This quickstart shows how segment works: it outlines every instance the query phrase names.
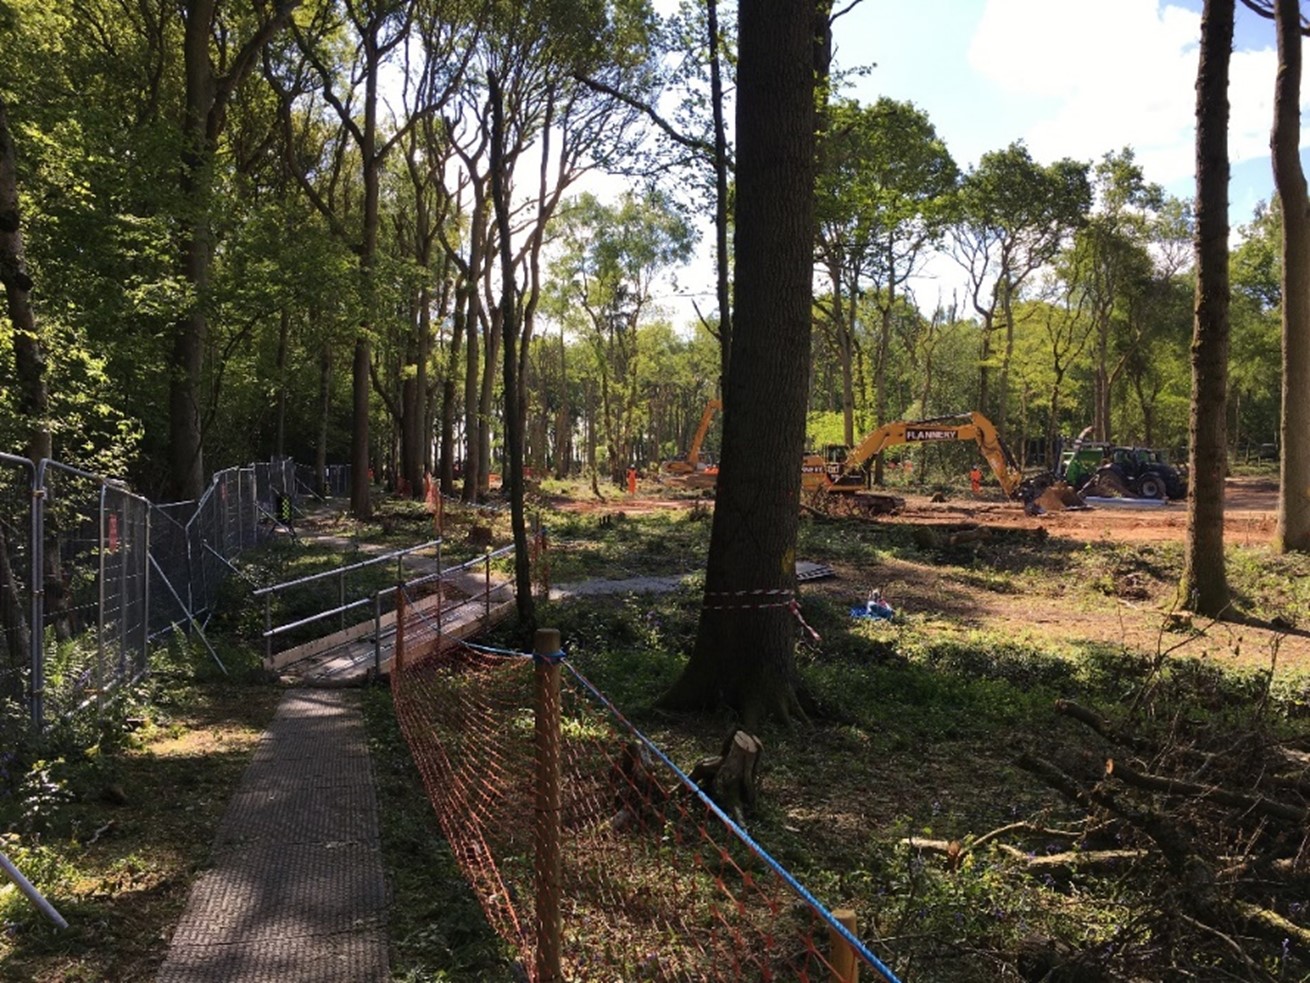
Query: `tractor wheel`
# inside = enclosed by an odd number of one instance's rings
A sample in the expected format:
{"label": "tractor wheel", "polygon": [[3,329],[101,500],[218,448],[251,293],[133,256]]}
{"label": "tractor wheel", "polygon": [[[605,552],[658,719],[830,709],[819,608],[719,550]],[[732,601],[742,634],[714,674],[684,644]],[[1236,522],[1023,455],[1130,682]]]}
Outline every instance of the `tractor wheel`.
{"label": "tractor wheel", "polygon": [[1148,499],[1164,499],[1166,495],[1165,481],[1159,475],[1152,473],[1147,473],[1140,478],[1137,484],[1137,490],[1140,497]]}

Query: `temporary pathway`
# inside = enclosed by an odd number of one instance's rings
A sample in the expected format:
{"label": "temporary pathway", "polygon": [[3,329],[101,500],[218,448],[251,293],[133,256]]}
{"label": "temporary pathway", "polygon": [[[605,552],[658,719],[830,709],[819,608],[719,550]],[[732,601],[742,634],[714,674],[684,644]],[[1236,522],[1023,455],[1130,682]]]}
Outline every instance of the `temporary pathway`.
{"label": "temporary pathway", "polygon": [[156,983],[380,983],[389,977],[385,929],[386,887],[380,854],[376,797],[357,690],[294,689],[285,694],[219,826],[212,866],[198,877]]}

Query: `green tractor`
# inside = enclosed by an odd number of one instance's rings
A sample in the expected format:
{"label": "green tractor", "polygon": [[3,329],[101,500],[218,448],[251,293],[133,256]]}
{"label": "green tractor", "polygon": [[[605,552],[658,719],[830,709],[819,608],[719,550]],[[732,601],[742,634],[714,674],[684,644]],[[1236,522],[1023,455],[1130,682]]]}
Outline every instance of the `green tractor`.
{"label": "green tractor", "polygon": [[1061,455],[1059,473],[1067,483],[1082,494],[1109,497],[1129,497],[1159,500],[1178,500],[1186,498],[1188,487],[1186,471],[1170,464],[1164,452],[1154,449],[1114,446],[1106,443],[1090,442],[1065,451]]}

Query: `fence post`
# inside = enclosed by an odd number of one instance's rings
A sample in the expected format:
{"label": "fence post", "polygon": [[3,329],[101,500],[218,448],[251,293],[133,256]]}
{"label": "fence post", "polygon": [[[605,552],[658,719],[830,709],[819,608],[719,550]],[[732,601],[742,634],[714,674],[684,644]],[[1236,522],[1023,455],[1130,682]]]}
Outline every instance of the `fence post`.
{"label": "fence post", "polygon": [[403,669],[405,634],[406,600],[403,587],[396,587],[394,650],[393,655],[393,672],[398,672]]}
{"label": "fence post", "polygon": [[[854,951],[847,940],[831,926],[829,930],[831,978],[834,983],[858,983],[859,975],[859,965]],[[852,909],[834,909],[832,916],[854,935],[856,931],[856,915]]]}
{"label": "fence post", "polygon": [[560,633],[557,629],[538,629],[534,637],[534,651],[536,694],[535,722],[536,763],[535,843],[535,908],[537,917],[536,978],[541,983],[562,983],[560,905],[561,859],[560,772],[561,762]]}
{"label": "fence post", "polygon": [[489,549],[485,555],[485,578],[484,601],[484,624],[490,624],[490,573],[491,553]]}
{"label": "fence post", "polygon": [[34,731],[39,734],[44,731],[44,690],[45,686],[44,641],[45,594],[44,583],[45,560],[44,527],[46,461],[42,460],[32,471],[32,501],[30,517],[32,546],[29,556],[29,589],[31,597],[30,627],[31,685],[31,718]]}

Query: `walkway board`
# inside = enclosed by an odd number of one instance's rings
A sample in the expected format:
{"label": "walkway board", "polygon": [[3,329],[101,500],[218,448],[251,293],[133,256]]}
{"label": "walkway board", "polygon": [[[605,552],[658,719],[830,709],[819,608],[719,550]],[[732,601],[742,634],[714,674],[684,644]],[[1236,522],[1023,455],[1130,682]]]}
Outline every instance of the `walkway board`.
{"label": "walkway board", "polygon": [[[394,657],[395,641],[395,611],[382,615],[380,625],[372,618],[276,655],[265,664],[268,668],[308,686],[345,686],[359,684],[372,673],[389,671]],[[455,575],[442,581],[442,591],[414,601],[409,612],[428,628],[434,628],[439,620],[441,637],[452,641],[465,639],[505,619],[515,610],[513,581],[492,577],[489,588],[484,576],[461,570]]]}

